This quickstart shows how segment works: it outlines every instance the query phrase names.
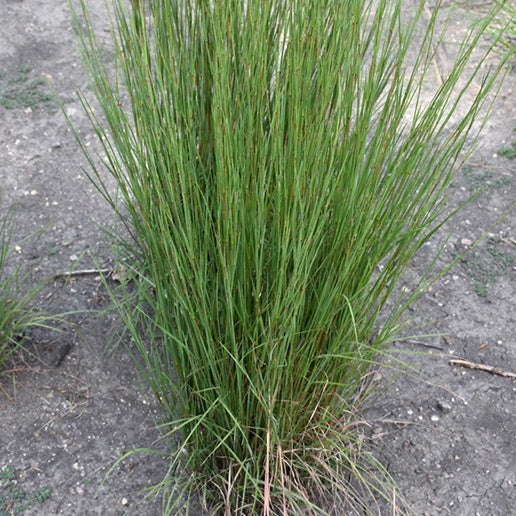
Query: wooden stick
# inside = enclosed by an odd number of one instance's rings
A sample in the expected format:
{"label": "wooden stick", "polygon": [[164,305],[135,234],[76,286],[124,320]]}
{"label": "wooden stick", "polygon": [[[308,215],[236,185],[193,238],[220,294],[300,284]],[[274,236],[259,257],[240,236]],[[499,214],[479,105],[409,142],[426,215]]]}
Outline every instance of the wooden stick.
{"label": "wooden stick", "polygon": [[510,378],[516,378],[516,374],[514,373],[503,371],[502,369],[495,367],[478,363],[474,363],[464,359],[452,359],[449,361],[450,365],[462,366],[467,368],[485,371],[502,376]]}

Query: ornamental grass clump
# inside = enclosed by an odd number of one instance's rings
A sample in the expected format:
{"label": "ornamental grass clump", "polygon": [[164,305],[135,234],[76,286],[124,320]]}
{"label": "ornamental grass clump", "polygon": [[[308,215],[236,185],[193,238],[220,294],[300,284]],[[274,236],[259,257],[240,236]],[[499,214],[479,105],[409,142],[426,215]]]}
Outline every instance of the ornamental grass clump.
{"label": "ornamental grass clump", "polygon": [[[499,73],[485,66],[485,55],[470,69],[470,58],[487,23],[466,35],[448,75],[426,96],[438,36],[436,11],[423,27],[423,4],[402,16],[402,1],[268,0],[158,0],[123,2],[113,1],[114,66],[106,61],[85,7],[76,15],[85,63],[91,77],[102,118],[82,95],[81,99],[106,153],[105,166],[119,186],[113,193],[105,181],[104,169],[90,154],[91,178],[127,226],[128,269],[139,288],[119,302],[120,312],[139,349],[141,371],[164,410],[164,432],[180,441],[162,488],[169,488],[164,510],[167,515],[187,509],[194,498],[209,511],[244,514],[303,514],[328,511],[332,500],[367,511],[373,496],[383,493],[388,476],[365,449],[359,428],[359,405],[371,393],[370,372],[399,330],[403,311],[423,288],[426,277],[410,293],[404,294],[399,283],[417,249],[430,239],[450,214],[445,193]],[[464,98],[474,78],[476,90],[464,109]],[[128,304],[131,299],[140,299],[133,309]]]}

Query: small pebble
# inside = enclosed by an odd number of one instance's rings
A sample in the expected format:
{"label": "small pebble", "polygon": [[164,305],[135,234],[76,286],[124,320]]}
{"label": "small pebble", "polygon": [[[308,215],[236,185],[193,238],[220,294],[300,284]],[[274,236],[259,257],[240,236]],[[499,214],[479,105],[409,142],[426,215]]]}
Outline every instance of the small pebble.
{"label": "small pebble", "polygon": [[435,422],[439,421],[440,417],[439,419],[439,416],[435,415],[432,415],[431,418],[431,420]]}
{"label": "small pebble", "polygon": [[71,256],[70,254],[69,260],[73,262],[77,261],[78,259],[77,255],[76,254],[72,254]]}
{"label": "small pebble", "polygon": [[450,412],[452,408],[451,405],[443,401],[439,400],[438,402],[437,400],[437,405],[438,409],[445,413]]}
{"label": "small pebble", "polygon": [[121,504],[124,506],[128,506],[129,504],[129,503],[128,499],[124,497],[125,498],[122,498]]}
{"label": "small pebble", "polygon": [[71,230],[67,231],[63,234],[63,236],[61,242],[63,246],[68,246],[73,243],[75,236],[75,232]]}
{"label": "small pebble", "polygon": [[469,239],[468,238],[465,238],[461,239],[461,244],[465,246],[471,246],[473,242]]}

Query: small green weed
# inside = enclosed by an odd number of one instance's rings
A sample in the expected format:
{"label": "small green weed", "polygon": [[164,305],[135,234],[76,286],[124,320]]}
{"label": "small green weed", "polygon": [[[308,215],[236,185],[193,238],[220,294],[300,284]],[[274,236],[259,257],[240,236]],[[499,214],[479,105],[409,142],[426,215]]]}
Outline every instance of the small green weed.
{"label": "small green weed", "polygon": [[461,266],[468,276],[475,281],[475,292],[480,297],[488,297],[488,286],[496,281],[498,278],[511,270],[514,263],[514,257],[505,253],[498,248],[499,239],[495,238],[490,238],[486,246],[461,259]]}
{"label": "small green weed", "polygon": [[[467,165],[462,168],[462,172],[469,186],[475,191],[479,190],[490,191],[495,190],[503,186],[505,186],[511,183],[511,176],[503,175],[487,168],[474,167]],[[500,155],[501,151],[499,151]]]}
{"label": "small green weed", "polygon": [[42,103],[48,102],[52,100],[52,96],[41,89],[45,86],[45,81],[41,79],[30,79],[30,66],[24,65],[13,73],[9,74],[4,71],[0,71],[0,104],[8,109],[34,107]]}
{"label": "small green weed", "polygon": [[44,486],[38,489],[33,493],[28,493],[19,486],[19,479],[15,467],[11,466],[7,466],[0,470],[0,516],[10,516],[21,515],[33,507],[38,503],[43,503],[52,495],[52,489],[48,486]]}
{"label": "small green weed", "polygon": [[513,141],[510,145],[502,148],[498,150],[498,154],[502,156],[504,156],[511,160],[516,158],[516,141]]}

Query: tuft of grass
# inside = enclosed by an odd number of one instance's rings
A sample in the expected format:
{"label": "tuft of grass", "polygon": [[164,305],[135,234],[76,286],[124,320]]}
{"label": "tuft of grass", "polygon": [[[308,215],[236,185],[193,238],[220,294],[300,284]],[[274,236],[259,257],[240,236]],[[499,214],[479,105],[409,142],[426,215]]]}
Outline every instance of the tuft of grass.
{"label": "tuft of grass", "polygon": [[30,66],[22,66],[11,74],[0,71],[0,105],[8,109],[34,107],[42,103],[46,103],[53,100],[53,96],[41,90],[45,85],[44,79],[30,79]]}
{"label": "tuft of grass", "polygon": [[32,326],[45,326],[50,317],[31,309],[30,305],[45,283],[38,284],[22,294],[22,285],[24,277],[20,275],[19,269],[7,273],[6,268],[13,226],[13,220],[7,216],[0,221],[0,370],[24,342],[28,328]]}
{"label": "tuft of grass", "polygon": [[[469,144],[505,66],[485,67],[489,52],[471,67],[472,55],[494,14],[472,29],[462,42],[448,76],[432,89],[432,65],[439,38],[436,8],[423,26],[424,1],[409,16],[399,0],[364,1],[304,0],[156,0],[113,1],[114,67],[106,65],[84,1],[76,18],[86,68],[92,79],[102,119],[82,94],[81,100],[106,154],[101,166],[81,143],[92,168],[89,176],[128,228],[126,275],[136,280],[136,291],[126,290],[117,307],[137,346],[142,375],[163,407],[163,432],[180,446],[171,454],[170,468],[160,488],[166,491],[164,514],[191,510],[195,499],[208,511],[236,514],[300,514],[329,512],[333,499],[364,514],[378,512],[371,499],[382,497],[400,511],[387,473],[368,451],[361,431],[360,406],[374,391],[371,373],[402,326],[402,313],[428,285],[429,271],[411,293],[401,288],[401,280],[417,250],[434,235],[455,209],[447,204],[446,189],[471,148]],[[119,192],[111,192],[103,179],[104,166],[118,184]],[[479,85],[467,102],[473,80]]]}

